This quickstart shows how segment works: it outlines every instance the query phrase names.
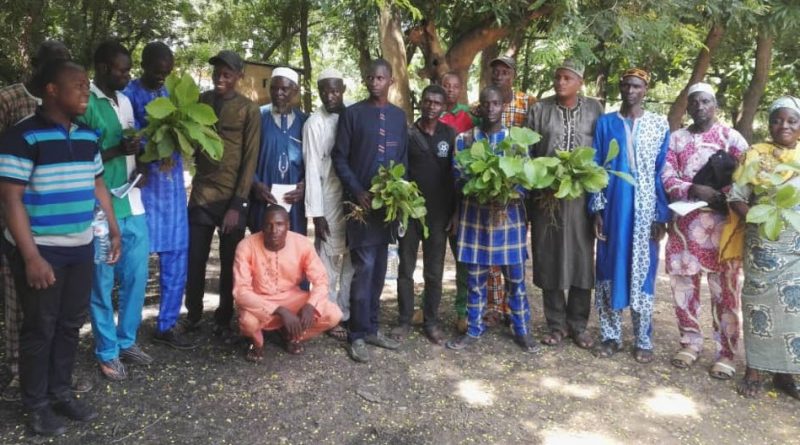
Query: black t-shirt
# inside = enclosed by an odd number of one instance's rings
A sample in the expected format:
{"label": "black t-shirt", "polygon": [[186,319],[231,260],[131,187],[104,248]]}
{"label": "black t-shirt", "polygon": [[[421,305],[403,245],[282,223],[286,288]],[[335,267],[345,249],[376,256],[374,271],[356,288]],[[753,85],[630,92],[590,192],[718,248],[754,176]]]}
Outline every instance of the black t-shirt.
{"label": "black t-shirt", "polygon": [[438,122],[433,135],[429,135],[419,129],[416,122],[409,129],[408,178],[416,182],[426,200],[426,207],[427,211],[426,222],[429,227],[435,227],[446,226],[454,210],[455,202],[455,190],[452,169],[453,158],[455,147],[455,134],[453,128]]}

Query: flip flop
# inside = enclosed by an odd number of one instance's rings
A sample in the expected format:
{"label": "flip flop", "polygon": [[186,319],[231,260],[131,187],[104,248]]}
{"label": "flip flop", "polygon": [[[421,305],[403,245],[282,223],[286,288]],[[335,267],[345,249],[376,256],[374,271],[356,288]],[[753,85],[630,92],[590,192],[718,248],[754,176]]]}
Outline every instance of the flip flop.
{"label": "flip flop", "polygon": [[304,348],[301,342],[297,341],[288,341],[286,344],[286,352],[292,355],[300,355],[304,353]]}
{"label": "flip flop", "polygon": [[552,330],[541,339],[541,343],[548,346],[558,346],[563,340],[566,335],[567,334],[562,331],[556,329]]}
{"label": "flip flop", "polygon": [[691,367],[696,361],[698,357],[696,352],[689,348],[685,347],[676,353],[675,353],[671,360],[671,364],[675,367],[681,369],[687,369]]}
{"label": "flip flop", "polygon": [[245,357],[246,360],[253,363],[259,363],[263,361],[264,355],[263,348],[258,348],[253,344],[251,343],[248,348]]}
{"label": "flip flop", "polygon": [[652,349],[644,349],[637,347],[633,351],[634,360],[641,364],[646,364],[651,363],[655,357]]}
{"label": "flip flop", "polygon": [[523,351],[528,353],[535,354],[541,352],[541,348],[536,343],[534,339],[529,335],[514,335],[514,341]]}
{"label": "flip flop", "polygon": [[473,337],[465,334],[450,340],[445,343],[446,349],[457,350],[462,350],[475,343],[478,341],[478,337]]}
{"label": "flip flop", "polygon": [[599,358],[610,358],[622,349],[621,344],[614,340],[609,339],[602,342],[596,345],[592,350],[593,355]]}
{"label": "flip flop", "polygon": [[573,332],[571,335],[572,340],[575,345],[582,349],[589,350],[594,346],[594,341],[590,334],[584,330],[583,332],[577,333]]}
{"label": "flip flop", "polygon": [[442,345],[445,340],[445,334],[439,326],[435,326],[428,329],[424,329],[424,333],[430,342],[436,345]]}
{"label": "flip flop", "polygon": [[395,327],[390,331],[389,336],[394,339],[399,341],[403,341],[410,335],[412,328],[410,324],[402,324]]}
{"label": "flip flop", "polygon": [[735,374],[735,367],[728,362],[724,359],[719,359],[709,370],[709,375],[713,378],[721,380],[730,380]]}
{"label": "flip flop", "polygon": [[347,329],[340,325],[338,325],[327,331],[328,335],[337,340],[344,341],[348,340],[348,333]]}

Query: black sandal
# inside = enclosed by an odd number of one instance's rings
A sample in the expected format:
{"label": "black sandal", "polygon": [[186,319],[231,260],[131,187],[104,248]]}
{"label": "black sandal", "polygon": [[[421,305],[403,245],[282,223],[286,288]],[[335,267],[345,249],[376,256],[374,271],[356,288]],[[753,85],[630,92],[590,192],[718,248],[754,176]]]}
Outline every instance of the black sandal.
{"label": "black sandal", "polygon": [[470,336],[466,334],[450,340],[445,343],[446,349],[457,350],[462,350],[473,344],[477,342],[479,338]]}
{"label": "black sandal", "polygon": [[262,362],[264,358],[264,354],[263,347],[261,348],[256,347],[255,345],[251,343],[248,348],[245,357],[246,360],[253,363],[258,363]]}
{"label": "black sandal", "polygon": [[348,337],[348,332],[346,328],[341,325],[337,325],[327,331],[327,334],[333,338],[340,341],[347,341]]}
{"label": "black sandal", "polygon": [[633,356],[636,361],[641,364],[647,364],[652,362],[655,358],[654,353],[652,349],[645,349],[637,347],[633,349]]}
{"label": "black sandal", "polygon": [[597,345],[593,348],[592,352],[595,357],[602,358],[610,358],[622,349],[621,344],[614,340],[609,339],[602,342]]}
{"label": "black sandal", "polygon": [[538,353],[542,350],[536,343],[530,335],[514,335],[514,341],[517,345],[521,347],[523,351],[529,353],[534,354]]}

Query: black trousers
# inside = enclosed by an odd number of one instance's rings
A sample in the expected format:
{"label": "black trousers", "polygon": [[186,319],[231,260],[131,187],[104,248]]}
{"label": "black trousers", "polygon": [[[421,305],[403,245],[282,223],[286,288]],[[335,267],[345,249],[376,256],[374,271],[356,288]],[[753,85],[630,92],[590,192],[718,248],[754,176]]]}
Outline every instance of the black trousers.
{"label": "black trousers", "polygon": [[[190,223],[189,230],[189,238],[188,267],[185,304],[188,313],[187,317],[190,322],[200,322],[203,312],[203,299],[205,288],[207,264],[214,232],[217,228],[214,226]],[[233,315],[233,265],[236,247],[244,236],[244,229],[225,234],[219,232],[219,245],[220,267],[219,289],[220,301],[214,315],[216,323],[220,325],[228,326]]]}
{"label": "black trousers", "polygon": [[349,338],[350,342],[377,333],[380,311],[380,298],[384,284],[387,265],[388,243],[351,249],[351,260],[354,270],[350,293],[350,301]]}
{"label": "black trousers", "polygon": [[20,349],[19,372],[23,406],[29,410],[35,410],[48,404],[51,399],[62,400],[71,397],[70,387],[79,337],[79,329],[84,324],[88,314],[94,264],[91,256],[82,262],[53,269],[56,279],[55,284],[45,289],[38,290],[28,286],[24,261],[16,248],[9,251],[9,258],[23,315],[20,337]]}
{"label": "black trousers", "polygon": [[591,290],[571,287],[568,292],[568,298],[565,300],[564,290],[543,290],[543,308],[549,331],[558,330],[567,333],[582,333],[586,328],[591,306]]}
{"label": "black trousers", "polygon": [[421,225],[416,221],[412,220],[404,237],[399,239],[399,255],[400,259],[397,284],[399,315],[399,324],[410,324],[414,310],[414,286],[413,275],[416,265],[418,251],[420,242],[422,241],[423,257],[424,297],[423,302],[424,328],[430,328],[438,324],[438,311],[442,294],[442,280],[448,235],[443,227],[431,227],[428,239],[422,239],[422,232]]}

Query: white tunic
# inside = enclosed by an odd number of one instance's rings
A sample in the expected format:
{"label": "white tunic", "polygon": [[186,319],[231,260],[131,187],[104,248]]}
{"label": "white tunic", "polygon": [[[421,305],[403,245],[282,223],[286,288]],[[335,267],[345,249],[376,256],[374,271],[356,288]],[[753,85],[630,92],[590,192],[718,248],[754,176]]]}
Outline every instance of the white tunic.
{"label": "white tunic", "polygon": [[307,120],[303,129],[303,154],[306,168],[305,181],[305,204],[307,217],[325,217],[330,229],[330,234],[325,242],[321,242],[321,249],[326,255],[333,256],[347,253],[347,249],[345,237],[345,223],[342,196],[343,191],[341,183],[335,172],[330,155],[334,145],[339,114],[335,113],[330,113],[323,107],[319,107]]}

